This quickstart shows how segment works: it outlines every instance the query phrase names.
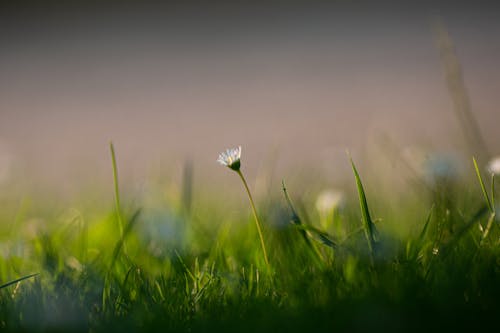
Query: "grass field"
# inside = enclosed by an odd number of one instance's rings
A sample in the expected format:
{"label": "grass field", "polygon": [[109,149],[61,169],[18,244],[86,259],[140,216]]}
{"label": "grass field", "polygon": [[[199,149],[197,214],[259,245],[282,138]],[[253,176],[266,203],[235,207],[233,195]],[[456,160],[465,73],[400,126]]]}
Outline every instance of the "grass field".
{"label": "grass field", "polygon": [[[494,178],[470,159],[469,175],[459,177],[438,168],[421,186],[409,182],[402,192],[392,194],[386,189],[364,188],[362,180],[364,171],[353,166],[352,187],[341,201],[327,195],[317,203],[306,183],[282,188],[282,197],[255,198],[255,216],[248,201],[224,200],[201,191],[193,181],[188,167],[179,190],[170,194],[161,183],[149,199],[131,200],[120,190],[118,167],[113,149],[110,181],[116,195],[98,203],[82,204],[83,209],[52,210],[51,197],[39,198],[40,202],[15,202],[4,188],[1,217],[0,298],[0,330],[5,331],[174,331],[185,332],[208,331],[292,331],[472,331],[495,328],[500,307],[500,232],[495,214]],[[239,156],[234,155],[221,170],[234,179],[234,187],[246,191],[236,174],[240,171]],[[256,225],[262,229],[261,240]]]}

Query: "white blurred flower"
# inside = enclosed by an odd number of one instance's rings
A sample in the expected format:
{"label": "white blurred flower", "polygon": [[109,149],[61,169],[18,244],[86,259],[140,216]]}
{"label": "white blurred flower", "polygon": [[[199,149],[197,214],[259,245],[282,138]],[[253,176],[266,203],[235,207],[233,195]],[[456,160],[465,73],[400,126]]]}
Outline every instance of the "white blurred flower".
{"label": "white blurred flower", "polygon": [[345,198],[343,192],[338,190],[328,189],[330,190],[325,190],[321,192],[318,196],[316,200],[316,207],[319,213],[325,215],[329,214],[336,209],[342,207],[345,202]]}
{"label": "white blurred flower", "polygon": [[220,153],[218,158],[217,160],[220,164],[228,167],[237,172],[240,168],[241,148],[241,146],[237,147],[239,148],[228,149],[224,152]]}
{"label": "white blurred flower", "polygon": [[338,190],[332,189],[327,189],[320,192],[316,200],[316,208],[319,214],[319,221],[321,225],[324,230],[328,230],[334,221],[335,220],[336,212],[344,206],[345,202],[345,198],[343,192]]}
{"label": "white blurred flower", "polygon": [[461,166],[461,160],[456,156],[452,154],[442,154],[434,153],[429,156],[425,162],[424,168],[425,172],[425,177],[429,183],[434,183],[438,182],[442,180],[452,180],[456,178],[459,174]]}
{"label": "white blurred flower", "polygon": [[491,159],[487,165],[487,169],[489,173],[496,175],[500,175],[500,156],[498,156],[492,159]]}

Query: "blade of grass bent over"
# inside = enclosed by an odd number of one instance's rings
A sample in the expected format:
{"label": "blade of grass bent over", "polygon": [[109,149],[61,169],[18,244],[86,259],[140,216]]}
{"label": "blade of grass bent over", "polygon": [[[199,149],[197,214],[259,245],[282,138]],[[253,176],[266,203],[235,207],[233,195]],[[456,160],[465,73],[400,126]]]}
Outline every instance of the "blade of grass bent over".
{"label": "blade of grass bent over", "polygon": [[[292,214],[291,218],[291,222],[298,228],[307,245],[315,254],[317,258],[321,261],[325,260],[324,259],[319,251],[317,247],[312,244],[307,234],[308,226],[304,225],[301,220],[293,204],[286,188],[284,180],[282,180],[282,189],[284,193],[285,198],[290,209]],[[327,237],[324,238],[320,236],[322,243],[329,246],[333,248],[336,244]]]}
{"label": "blade of grass bent over", "polygon": [[308,231],[312,234],[316,235],[320,242],[325,245],[332,248],[332,249],[336,249],[338,245],[333,239],[333,237],[329,234],[315,227],[310,225],[301,224],[295,226],[302,232]]}
{"label": "blade of grass bent over", "polygon": [[[282,188],[285,198],[290,209],[292,214],[291,218],[291,222],[296,225],[302,225],[302,222],[295,209],[290,198],[286,188],[284,180],[282,180]],[[310,245],[310,241],[305,230],[301,229],[300,232],[304,239],[307,244]]]}

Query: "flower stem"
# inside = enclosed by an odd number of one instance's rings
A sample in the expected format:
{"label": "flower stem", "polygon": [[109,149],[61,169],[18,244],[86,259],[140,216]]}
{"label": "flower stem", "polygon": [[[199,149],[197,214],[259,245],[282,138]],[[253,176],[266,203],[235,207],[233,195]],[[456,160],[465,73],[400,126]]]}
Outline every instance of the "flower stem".
{"label": "flower stem", "polygon": [[266,249],[262,232],[260,223],[258,217],[253,199],[246,181],[243,175],[240,170],[236,170],[242,181],[248,195],[254,216],[258,233],[259,235],[261,245],[264,256],[265,261],[267,266],[269,267],[269,262]]}

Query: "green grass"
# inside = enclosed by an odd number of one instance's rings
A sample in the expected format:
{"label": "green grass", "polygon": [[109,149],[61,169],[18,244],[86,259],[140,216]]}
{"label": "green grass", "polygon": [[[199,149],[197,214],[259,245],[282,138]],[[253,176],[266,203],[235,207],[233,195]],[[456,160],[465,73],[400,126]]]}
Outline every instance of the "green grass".
{"label": "green grass", "polygon": [[284,186],[281,197],[257,198],[256,202],[272,270],[267,269],[256,228],[245,202],[217,200],[213,195],[203,195],[189,177],[180,197],[159,199],[155,205],[143,205],[119,197],[116,158],[111,144],[114,197],[109,197],[109,204],[58,213],[45,209],[42,202],[21,209],[13,204],[4,206],[0,221],[7,231],[1,235],[0,280],[0,331],[117,331],[242,332],[277,331],[301,332],[318,331],[470,331],[495,329],[500,308],[500,233],[495,215],[494,183],[489,192],[475,160],[466,179],[447,179],[431,184],[432,191],[420,191],[417,196],[392,196],[368,183],[362,183],[363,168],[358,170],[351,160],[353,175],[348,203],[340,212],[334,228],[322,231],[306,183],[297,188]]}

